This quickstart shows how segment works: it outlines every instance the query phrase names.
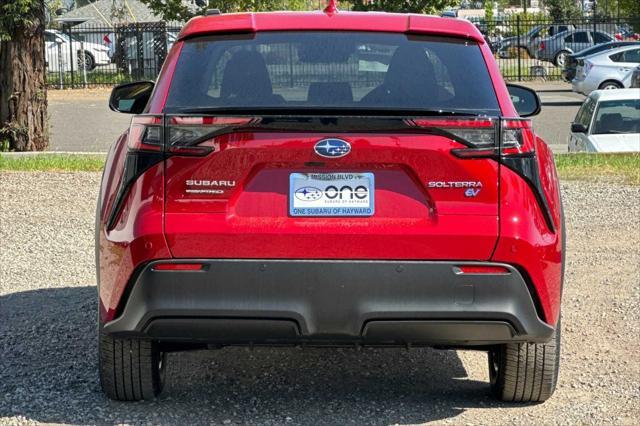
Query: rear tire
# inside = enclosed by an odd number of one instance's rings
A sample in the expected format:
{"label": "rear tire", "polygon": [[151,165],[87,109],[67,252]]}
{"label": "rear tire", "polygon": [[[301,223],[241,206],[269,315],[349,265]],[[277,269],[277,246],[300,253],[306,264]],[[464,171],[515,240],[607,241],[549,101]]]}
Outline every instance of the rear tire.
{"label": "rear tire", "polygon": [[619,83],[615,81],[605,81],[599,86],[599,90],[610,90],[621,89],[622,87],[623,86]]}
{"label": "rear tire", "polygon": [[99,330],[99,359],[100,381],[103,392],[111,399],[121,401],[152,400],[161,392],[164,382],[165,355],[159,351],[156,343],[150,340],[133,338],[114,338],[101,330]]}
{"label": "rear tire", "polygon": [[[96,68],[95,61],[95,60],[92,54],[87,51],[85,51],[84,56],[84,62],[85,62],[84,66],[86,67],[86,71],[91,71]],[[83,68],[82,51],[78,51],[77,62],[78,71],[82,71]]]}
{"label": "rear tire", "polygon": [[551,397],[555,390],[558,378],[559,368],[561,333],[560,320],[552,340],[547,343],[541,344],[529,343],[500,345],[489,352],[489,366],[491,389],[494,396],[503,401],[510,402],[542,402]]}
{"label": "rear tire", "polygon": [[555,56],[554,61],[555,65],[559,67],[563,68],[566,62],[566,60],[570,52],[566,51],[567,50],[562,50]]}

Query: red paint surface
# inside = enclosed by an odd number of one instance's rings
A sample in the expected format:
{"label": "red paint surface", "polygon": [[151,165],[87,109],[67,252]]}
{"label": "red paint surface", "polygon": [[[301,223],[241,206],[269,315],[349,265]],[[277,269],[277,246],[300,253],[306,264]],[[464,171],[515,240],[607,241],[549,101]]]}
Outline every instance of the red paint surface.
{"label": "red paint surface", "polygon": [[188,22],[179,34],[179,40],[200,35],[222,33],[241,33],[261,31],[302,31],[307,30],[330,31],[368,31],[442,35],[468,38],[485,45],[484,39],[478,29],[469,21],[458,19],[443,19],[435,16],[374,12],[349,12],[327,13],[319,12],[290,12],[225,14],[210,16],[199,16],[192,19]]}
{"label": "red paint surface", "polygon": [[[201,158],[173,156],[166,161],[166,214],[165,229],[169,246],[174,257],[235,258],[257,258],[438,259],[488,260],[495,245],[498,229],[498,213],[497,164],[491,160],[468,161],[455,158],[448,151],[463,146],[443,136],[357,134],[339,135],[353,146],[350,155],[337,159],[325,159],[314,153],[313,147],[319,139],[335,135],[296,133],[247,133],[223,135],[214,141],[215,152]],[[375,176],[375,216],[368,218],[310,218],[288,217],[289,175],[295,172],[373,172]],[[236,185],[221,195],[188,194],[185,182],[190,179],[234,181]],[[428,188],[429,181],[480,181],[483,187],[476,197],[465,197],[465,188]]]}
{"label": "red paint surface", "polygon": [[[359,134],[337,135],[298,133],[247,133],[224,135],[207,143],[213,151],[205,157],[174,156],[148,170],[134,183],[115,228],[107,232],[104,224],[120,182],[126,149],[126,134],[121,137],[109,153],[100,195],[101,205],[98,224],[101,321],[112,320],[134,271],[149,261],[176,257],[221,258],[290,258],[491,260],[515,265],[530,279],[547,322],[555,324],[559,316],[561,287],[561,211],[557,176],[550,151],[542,139],[534,139],[542,185],[558,232],[549,231],[532,191],[520,175],[490,159],[458,159],[450,151],[464,146],[442,136]],[[231,14],[193,18],[181,32],[180,39],[209,33],[290,30],[352,30],[431,34],[464,37],[479,41],[504,117],[518,117],[494,59],[478,30],[467,21],[416,15],[373,13],[297,13]],[[287,215],[288,177],[291,172],[328,172],[332,171],[370,171],[376,175],[376,216],[369,218],[292,218]],[[178,40],[167,57],[150,102],[148,113],[162,113],[182,44]],[[328,160],[315,156],[312,147],[320,138],[336,135],[350,142],[354,150],[348,157]],[[235,181],[237,185],[223,195],[195,196],[184,193],[186,179],[211,179]],[[476,198],[464,197],[462,189],[430,189],[427,181],[481,181],[484,186]]]}

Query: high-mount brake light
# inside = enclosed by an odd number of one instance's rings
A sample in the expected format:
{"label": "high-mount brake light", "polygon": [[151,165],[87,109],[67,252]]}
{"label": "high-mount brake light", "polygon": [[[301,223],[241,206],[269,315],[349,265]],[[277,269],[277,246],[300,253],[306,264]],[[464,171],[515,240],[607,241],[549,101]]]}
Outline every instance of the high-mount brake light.
{"label": "high-mount brake light", "polygon": [[255,117],[217,117],[205,116],[201,117],[189,116],[173,116],[168,119],[167,133],[167,148],[169,153],[177,155],[202,156],[206,155],[215,150],[214,138],[227,130],[232,130],[241,127],[248,126],[259,123],[260,119]]}
{"label": "high-mount brake light", "polygon": [[151,115],[137,115],[132,118],[128,134],[127,146],[130,151],[151,151],[158,152],[163,150],[163,121],[161,116]]}

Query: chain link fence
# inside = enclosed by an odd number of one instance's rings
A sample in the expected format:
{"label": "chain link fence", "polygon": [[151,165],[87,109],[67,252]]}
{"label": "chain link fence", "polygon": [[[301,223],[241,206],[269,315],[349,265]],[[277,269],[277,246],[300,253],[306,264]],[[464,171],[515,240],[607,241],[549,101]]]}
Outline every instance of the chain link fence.
{"label": "chain link fence", "polygon": [[[144,79],[156,79],[168,51],[175,41],[180,30],[180,26],[170,26],[163,22],[119,24],[115,27],[101,26],[64,26],[59,29],[47,29],[45,33],[45,51],[47,66],[47,84],[50,89],[107,86]],[[524,20],[516,15],[502,19],[486,20],[482,19],[473,21],[483,34],[490,45],[505,80],[518,81],[539,78],[551,80],[561,80],[565,66],[570,65],[570,55],[595,45],[610,42],[640,42],[640,18],[582,19],[554,22],[550,19]],[[357,72],[357,68],[343,63],[344,73]],[[283,72],[282,78],[291,78],[293,73]],[[285,54],[288,52],[271,52],[267,55]]]}

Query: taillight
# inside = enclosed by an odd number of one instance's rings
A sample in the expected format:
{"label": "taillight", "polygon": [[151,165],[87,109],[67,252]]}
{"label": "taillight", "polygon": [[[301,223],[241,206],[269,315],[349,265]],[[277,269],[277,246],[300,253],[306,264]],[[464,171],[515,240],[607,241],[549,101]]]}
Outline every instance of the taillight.
{"label": "taillight", "polygon": [[535,136],[532,129],[531,120],[525,119],[504,119],[502,122],[502,137],[500,149],[501,156],[518,155],[528,153],[533,153],[535,150],[534,140]]}
{"label": "taillight", "polygon": [[129,151],[153,151],[158,152],[163,150],[163,121],[162,116],[148,115],[137,115],[132,118],[128,134],[127,144]]}
{"label": "taillight", "polygon": [[261,119],[254,117],[205,117],[183,116],[172,116],[167,119],[167,151],[172,154],[179,155],[183,155],[202,156],[216,150],[217,146],[215,141],[215,137],[228,132],[259,123]]}
{"label": "taillight", "polygon": [[405,120],[406,125],[427,129],[433,133],[448,137],[465,146],[464,148],[455,148],[451,150],[452,154],[461,159],[493,159],[516,173],[526,181],[537,200],[549,229],[553,232],[555,228],[550,214],[550,210],[541,183],[535,147],[535,136],[530,119],[516,118],[493,119],[489,118],[467,119],[428,119],[417,119]]}
{"label": "taillight", "polygon": [[537,201],[549,230],[554,232],[555,228],[546,196],[540,179],[538,162],[535,150],[535,135],[531,124],[531,120],[527,119],[502,119],[500,153],[499,159],[500,163],[513,171],[523,178],[530,188]]}
{"label": "taillight", "polygon": [[544,50],[546,46],[544,41],[543,41],[541,42],[540,42],[539,46],[539,50]]}
{"label": "taillight", "polygon": [[452,119],[411,119],[405,121],[407,125],[414,127],[427,128],[431,129],[436,133],[440,133],[444,136],[450,137],[457,142],[467,146],[467,148],[453,149],[452,154],[462,158],[483,158],[495,156],[496,144],[496,128],[498,120],[493,118],[461,119],[450,118]]}
{"label": "taillight", "polygon": [[585,61],[585,65],[583,69],[584,69],[584,75],[586,76],[590,71],[593,67],[593,63],[589,62],[590,61]]}
{"label": "taillight", "polygon": [[[460,158],[470,159],[475,158],[498,158],[498,156],[515,155],[534,152],[534,135],[530,119],[507,119],[479,118],[477,119],[417,119],[407,120],[408,124],[417,127],[433,129],[434,132],[443,134],[466,146],[465,148],[456,148],[451,150],[452,154]],[[500,143],[496,143],[498,134],[502,135]]]}
{"label": "taillight", "polygon": [[121,213],[131,187],[142,174],[153,166],[161,162],[164,158],[163,116],[153,115],[137,115],[132,118],[127,137],[127,146],[128,150],[124,164],[124,169],[117,193],[106,221],[106,229],[111,230],[115,225]]}

